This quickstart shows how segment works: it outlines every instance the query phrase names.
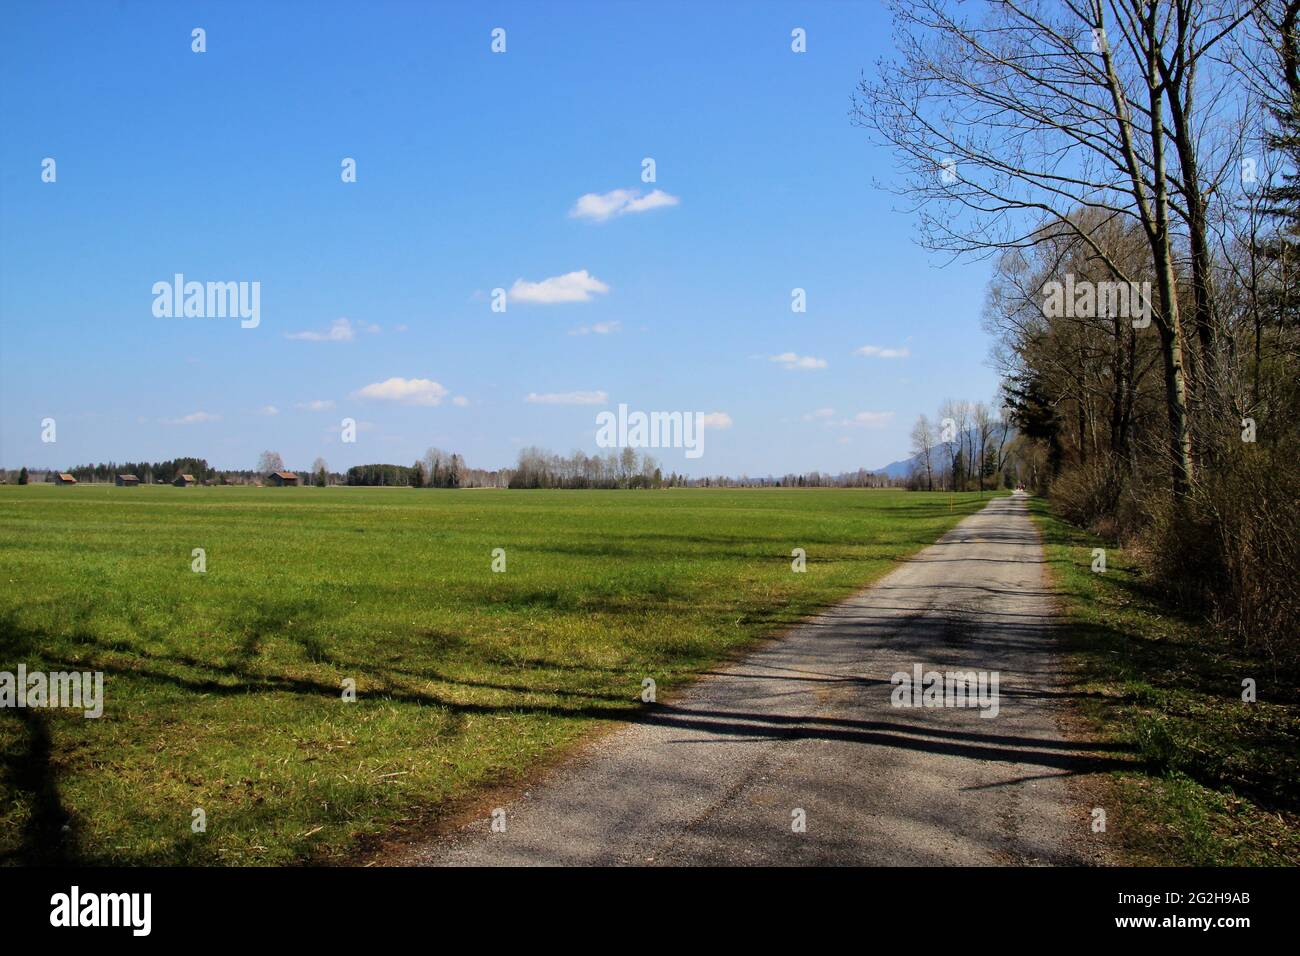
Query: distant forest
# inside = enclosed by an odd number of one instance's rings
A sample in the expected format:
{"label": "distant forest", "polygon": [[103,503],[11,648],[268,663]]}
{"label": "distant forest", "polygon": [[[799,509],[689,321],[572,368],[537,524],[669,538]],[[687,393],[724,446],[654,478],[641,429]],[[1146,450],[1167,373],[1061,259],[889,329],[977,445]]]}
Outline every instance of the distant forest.
{"label": "distant forest", "polygon": [[[774,476],[711,476],[691,478],[672,471],[666,475],[654,457],[625,448],[620,454],[588,455],[578,450],[566,457],[533,446],[520,450],[516,466],[493,470],[468,467],[461,455],[431,448],[412,465],[377,463],[352,466],[343,473],[332,472],[325,461],[318,457],[310,468],[288,469],[277,452],[262,452],[257,469],[214,469],[204,458],[182,457],[160,462],[113,462],[79,465],[63,469],[82,483],[113,483],[118,475],[134,475],[143,483],[168,484],[179,474],[191,474],[199,483],[243,485],[260,484],[271,472],[289,470],[298,475],[302,484],[321,486],[386,486],[428,488],[477,488],[652,489],[672,487],[818,487],[871,488],[906,487],[907,479],[862,469],[836,474],[815,471]],[[23,469],[0,472],[0,480],[11,484],[54,480],[55,471]]]}

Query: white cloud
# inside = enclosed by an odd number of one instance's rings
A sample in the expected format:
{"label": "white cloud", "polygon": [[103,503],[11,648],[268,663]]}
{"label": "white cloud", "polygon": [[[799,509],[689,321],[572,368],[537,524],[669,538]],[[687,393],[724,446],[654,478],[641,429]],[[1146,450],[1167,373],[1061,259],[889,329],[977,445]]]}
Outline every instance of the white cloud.
{"label": "white cloud", "polygon": [[829,407],[824,407],[805,414],[802,417],[804,421],[812,421],[822,419],[828,419],[834,416],[834,409]]}
{"label": "white cloud", "polygon": [[380,400],[400,402],[406,404],[426,406],[437,406],[450,391],[435,381],[427,379],[407,379],[399,377],[392,377],[387,380],[365,386],[356,393],[359,397]]}
{"label": "white cloud", "polygon": [[590,326],[583,326],[570,330],[569,335],[586,335],[590,334],[603,335],[612,334],[621,330],[621,321],[614,320],[596,323]]}
{"label": "white cloud", "polygon": [[[309,331],[293,333],[286,333],[286,338],[294,340],[319,342],[330,341],[350,341],[356,336],[349,318],[339,318],[334,321],[327,332],[315,332]],[[370,331],[378,331],[378,326],[360,326]]]}
{"label": "white cloud", "polygon": [[828,367],[825,360],[809,356],[801,356],[792,352],[787,352],[779,355],[770,356],[770,361],[780,363],[785,369],[822,369]]}
{"label": "white cloud", "polygon": [[277,407],[273,405],[266,405],[261,408],[258,413],[264,416],[274,416],[279,414],[279,411]]}
{"label": "white cloud", "polygon": [[332,409],[335,404],[332,400],[314,400],[310,401],[296,403],[295,407],[301,410],[310,411],[326,411]]}
{"label": "white cloud", "polygon": [[458,407],[466,407],[470,405],[470,400],[464,396],[455,396],[452,403]]}
{"label": "white cloud", "polygon": [[843,419],[840,424],[847,427],[882,428],[889,424],[894,416],[894,412],[863,411],[858,413],[851,419]]}
{"label": "white cloud", "polygon": [[161,419],[160,423],[166,425],[188,425],[206,423],[220,420],[220,415],[213,414],[202,411],[198,411],[179,418],[167,419]]}
{"label": "white cloud", "polygon": [[910,356],[910,351],[907,347],[897,348],[888,348],[872,345],[867,345],[855,350],[854,354],[867,357],[876,357],[885,359],[906,358]]}
{"label": "white cloud", "polygon": [[521,278],[516,280],[508,292],[508,300],[514,302],[545,304],[589,301],[593,293],[603,294],[609,292],[609,286],[591,275],[586,269],[536,282],[527,281]]}
{"label": "white cloud", "polygon": [[589,193],[580,197],[570,211],[570,217],[589,219],[595,221],[604,221],[612,217],[644,212],[657,208],[677,205],[680,201],[678,197],[673,196],[659,189],[654,190],[642,197],[637,189],[615,189],[603,194]]}
{"label": "white cloud", "polygon": [[563,393],[531,393],[525,398],[525,402],[537,404],[586,405],[606,404],[608,400],[608,393],[602,390],[595,391],[579,391]]}
{"label": "white cloud", "polygon": [[657,188],[645,196],[636,198],[629,202],[623,211],[630,213],[638,213],[647,211],[657,208],[673,206],[680,204],[680,199]]}
{"label": "white cloud", "polygon": [[712,412],[703,414],[700,419],[700,426],[718,429],[724,429],[732,426],[733,421],[729,414],[722,412]]}

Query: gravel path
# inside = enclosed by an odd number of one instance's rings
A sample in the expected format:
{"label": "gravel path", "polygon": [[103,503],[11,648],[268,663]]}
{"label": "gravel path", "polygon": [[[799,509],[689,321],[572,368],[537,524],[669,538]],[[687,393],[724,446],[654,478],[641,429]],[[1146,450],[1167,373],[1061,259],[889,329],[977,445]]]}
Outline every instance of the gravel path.
{"label": "gravel path", "polygon": [[[1045,584],[1042,550],[1022,495],[999,498],[874,585],[738,662],[706,676],[669,704],[654,705],[639,721],[599,739],[504,807],[505,832],[494,832],[487,817],[408,852],[397,862],[430,865],[569,865],[1076,864],[1101,860],[1100,838],[1090,832],[1090,810],[1068,778],[1113,765],[1096,744],[1067,740],[1059,724],[1063,697],[1050,639],[1051,595]],[[892,675],[920,670],[998,672],[997,706],[945,706],[894,707]]]}

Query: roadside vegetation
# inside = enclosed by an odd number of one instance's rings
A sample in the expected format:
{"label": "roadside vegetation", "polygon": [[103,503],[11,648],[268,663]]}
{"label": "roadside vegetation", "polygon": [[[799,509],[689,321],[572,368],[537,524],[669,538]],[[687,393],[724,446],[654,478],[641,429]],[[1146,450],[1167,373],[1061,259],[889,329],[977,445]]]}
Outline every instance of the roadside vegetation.
{"label": "roadside vegetation", "polygon": [[[859,85],[852,119],[897,156],[902,173],[893,186],[915,209],[923,245],[946,254],[987,258],[995,265],[983,313],[1003,385],[1003,417],[1016,429],[1006,468],[1053,507],[1038,510],[1066,614],[1067,639],[1089,718],[1140,755],[1142,768],[1116,777],[1121,813],[1109,817],[1137,860],[1156,863],[1297,863],[1300,636],[1300,388],[1300,71],[1300,5],[1291,0],[1246,3],[1166,0],[1139,5],[891,1],[898,54]],[[1091,548],[1106,547],[1107,572],[1093,574]],[[1243,679],[1255,681],[1257,701],[1243,702]]]}
{"label": "roadside vegetation", "polygon": [[1279,668],[1300,664],[1300,415],[1300,268],[1300,6],[1292,0],[1161,0],[1144,5],[891,1],[898,54],[861,81],[852,119],[895,155],[901,171],[893,186],[916,211],[922,244],[945,254],[987,258],[995,264],[984,311],[1009,421],[1017,431],[1010,469],[1076,524],[1142,551],[1149,580],[1178,606],[1232,639],[1241,653]]}
{"label": "roadside vegetation", "polygon": [[[1118,806],[1107,807],[1108,830],[1124,849],[1126,863],[1146,865],[1300,865],[1300,673],[1278,666],[1270,656],[1245,649],[1229,632],[1172,606],[1151,582],[1140,554],[1118,548],[1056,516],[1044,499],[1035,499],[1031,507],[1043,535],[1051,577],[1061,600],[1063,646],[1081,713],[1099,733],[1137,755],[1133,770],[1113,774],[1111,793]],[[1105,573],[1093,572],[1094,548],[1105,548]],[[1256,701],[1243,702],[1243,680],[1254,680]]]}
{"label": "roadside vegetation", "polygon": [[[0,669],[104,671],[105,707],[98,720],[63,710],[0,710],[0,860],[7,862],[262,864],[350,859],[363,842],[402,827],[421,828],[493,783],[509,783],[602,724],[633,717],[648,677],[661,697],[726,656],[789,625],[869,583],[984,505],[990,495],[823,489],[619,491],[419,491],[403,488],[197,488],[28,485],[0,487]],[[792,571],[794,548],[806,550],[807,572]],[[355,680],[357,701],[342,702],[343,681]],[[206,572],[192,571],[195,547],[205,549]],[[193,832],[196,808],[204,811],[207,832]],[[505,572],[492,571],[496,548],[504,549]]]}

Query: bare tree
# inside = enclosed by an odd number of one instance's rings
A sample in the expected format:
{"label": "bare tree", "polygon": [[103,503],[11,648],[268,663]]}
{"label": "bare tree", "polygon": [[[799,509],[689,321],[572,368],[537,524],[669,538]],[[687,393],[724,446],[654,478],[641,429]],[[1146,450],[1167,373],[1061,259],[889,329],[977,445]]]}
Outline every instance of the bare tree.
{"label": "bare tree", "polygon": [[1075,236],[1118,282],[1136,280],[1082,229],[1076,212],[1083,209],[1134,222],[1146,237],[1157,293],[1149,308],[1159,337],[1164,370],[1171,472],[1176,494],[1185,496],[1196,476],[1173,229],[1180,220],[1190,234],[1196,295],[1193,320],[1208,342],[1212,337],[1212,289],[1205,254],[1205,186],[1198,157],[1197,78],[1216,46],[1244,17],[1251,4],[1224,0],[1000,0],[972,7],[943,0],[890,0],[901,54],[897,63],[881,63],[878,80],[862,82],[852,118],[896,150],[909,172],[901,192],[916,201],[926,246],[956,254],[987,254],[1004,249],[1031,247],[1064,234]]}
{"label": "bare tree", "polygon": [[260,475],[266,476],[275,472],[285,471],[285,467],[282,459],[278,452],[271,451],[265,451],[260,454],[257,470]]}
{"label": "bare tree", "polygon": [[984,483],[987,453],[996,427],[996,421],[988,405],[982,401],[974,404],[973,409],[974,426],[972,432],[973,443],[979,446],[973,449],[972,457],[978,481],[978,489],[982,493],[984,489]]}
{"label": "bare tree", "polygon": [[638,455],[633,448],[625,447],[619,455],[618,464],[618,474],[620,482],[626,487],[630,486],[632,478],[637,472]]}
{"label": "bare tree", "polygon": [[911,432],[911,448],[913,457],[924,469],[926,476],[926,486],[929,491],[934,491],[933,474],[932,449],[936,443],[934,431],[927,417],[923,413],[918,418]]}
{"label": "bare tree", "polygon": [[435,447],[428,447],[422,459],[426,484],[430,487],[443,487],[445,483],[445,470],[450,460],[450,456],[444,451]]}
{"label": "bare tree", "polygon": [[1011,409],[1004,405],[1000,405],[994,424],[993,437],[997,443],[993,445],[994,457],[994,475],[1002,475],[1007,465],[1011,447],[1009,441],[1011,426],[1010,417]]}

